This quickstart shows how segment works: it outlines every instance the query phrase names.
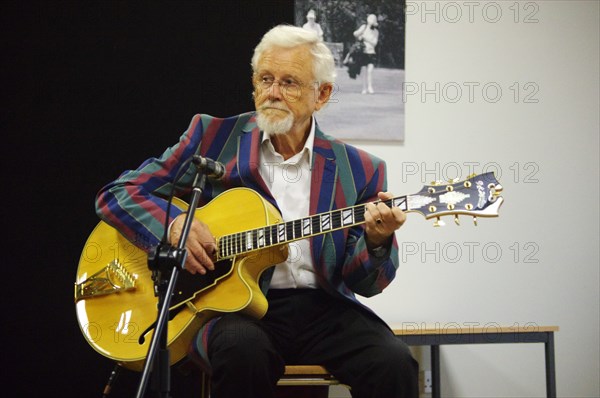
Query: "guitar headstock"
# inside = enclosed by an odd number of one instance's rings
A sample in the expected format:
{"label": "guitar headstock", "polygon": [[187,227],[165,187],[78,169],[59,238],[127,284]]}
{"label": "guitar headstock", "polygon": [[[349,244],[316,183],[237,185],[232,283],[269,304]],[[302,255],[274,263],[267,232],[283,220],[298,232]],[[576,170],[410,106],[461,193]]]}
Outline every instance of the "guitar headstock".
{"label": "guitar headstock", "polygon": [[472,175],[461,181],[435,182],[425,186],[417,193],[408,197],[408,211],[416,211],[424,215],[426,219],[436,218],[435,226],[443,225],[439,217],[453,214],[455,222],[459,224],[458,215],[468,215],[474,217],[475,226],[477,223],[477,217],[497,217],[499,208],[503,201],[503,197],[499,195],[502,191],[502,187],[495,177],[493,171],[478,175]]}

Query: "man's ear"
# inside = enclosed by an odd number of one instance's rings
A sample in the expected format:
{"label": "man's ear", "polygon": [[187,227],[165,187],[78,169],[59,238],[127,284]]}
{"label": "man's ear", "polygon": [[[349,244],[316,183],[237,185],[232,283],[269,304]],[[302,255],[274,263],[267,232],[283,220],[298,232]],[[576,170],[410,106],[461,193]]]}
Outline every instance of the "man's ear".
{"label": "man's ear", "polygon": [[333,92],[333,84],[329,83],[322,83],[318,89],[318,91],[316,101],[316,110],[320,110],[322,107],[326,105],[330,98]]}

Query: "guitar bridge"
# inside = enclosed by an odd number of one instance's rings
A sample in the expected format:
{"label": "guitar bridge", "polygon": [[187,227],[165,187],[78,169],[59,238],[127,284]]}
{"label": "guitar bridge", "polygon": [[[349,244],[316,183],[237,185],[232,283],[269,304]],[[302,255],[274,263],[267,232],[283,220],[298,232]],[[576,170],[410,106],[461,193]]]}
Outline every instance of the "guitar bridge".
{"label": "guitar bridge", "polygon": [[105,267],[82,282],[75,284],[75,302],[86,298],[122,292],[135,289],[136,277],[129,272],[116,258]]}

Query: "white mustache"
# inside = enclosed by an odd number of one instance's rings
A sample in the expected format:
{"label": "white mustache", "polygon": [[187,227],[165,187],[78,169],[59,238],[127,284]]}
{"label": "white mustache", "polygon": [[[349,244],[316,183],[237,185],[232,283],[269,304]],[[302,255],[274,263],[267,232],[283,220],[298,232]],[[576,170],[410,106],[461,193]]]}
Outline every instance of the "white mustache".
{"label": "white mustache", "polygon": [[288,107],[283,104],[278,104],[274,102],[270,101],[264,104],[259,107],[259,112],[260,110],[271,109],[275,109],[284,111],[288,112],[290,111]]}

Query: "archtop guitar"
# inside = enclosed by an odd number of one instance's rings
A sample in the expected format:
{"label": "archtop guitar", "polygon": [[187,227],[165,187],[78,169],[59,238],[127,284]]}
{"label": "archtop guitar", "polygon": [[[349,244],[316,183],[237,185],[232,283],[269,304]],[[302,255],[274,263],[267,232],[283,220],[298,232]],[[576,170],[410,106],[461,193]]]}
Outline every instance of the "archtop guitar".
{"label": "archtop guitar", "polygon": [[[196,333],[209,319],[224,313],[240,311],[260,319],[267,312],[267,302],[258,285],[259,276],[268,268],[284,261],[288,255],[288,243],[364,223],[365,205],[359,205],[330,211],[291,221],[284,222],[276,208],[254,191],[246,188],[233,188],[219,195],[205,206],[196,209],[194,216],[208,225],[217,243],[215,270],[203,275],[180,272],[171,302],[168,329],[168,343],[172,364],[184,358]],[[158,304],[147,253],[133,245],[114,228],[101,220],[87,239],[79,261],[74,288],[74,296],[78,323],[86,340],[98,352],[132,370],[141,370],[151,342],[158,309]],[[500,194],[503,189],[492,173],[471,176],[464,181],[426,184],[417,194],[396,197],[384,202],[389,206],[396,206],[407,212],[419,212],[427,219],[436,219],[435,226],[442,216],[453,215],[458,223],[458,215],[477,217],[496,217],[503,200]],[[184,209],[187,205],[181,201],[173,202]]]}

